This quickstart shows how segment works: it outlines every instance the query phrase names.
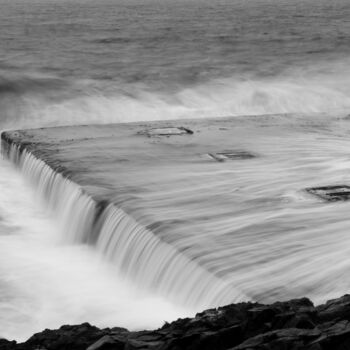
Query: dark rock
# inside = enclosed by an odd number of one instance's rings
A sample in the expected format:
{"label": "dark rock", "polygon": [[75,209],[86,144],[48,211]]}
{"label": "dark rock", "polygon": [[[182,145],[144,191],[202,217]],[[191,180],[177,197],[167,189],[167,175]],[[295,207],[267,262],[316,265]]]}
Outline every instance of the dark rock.
{"label": "dark rock", "polygon": [[0,339],[0,349],[3,350],[10,350],[15,348],[16,346],[16,342],[14,341],[9,341],[5,339]]}
{"label": "dark rock", "polygon": [[318,330],[305,330],[293,328],[289,328],[265,333],[249,339],[238,346],[235,347],[231,350],[259,350],[274,349],[283,350],[306,349],[312,349],[308,346],[311,345],[316,349],[315,344],[312,344],[313,341],[318,338],[322,333]]}
{"label": "dark rock", "polygon": [[350,295],[344,295],[343,297],[336,299],[328,301],[326,304],[316,307],[318,314],[319,318],[323,321],[328,321],[340,319],[350,321]]}
{"label": "dark rock", "polygon": [[18,349],[24,350],[31,349],[61,350],[86,350],[87,347],[101,338],[106,334],[106,331],[102,330],[87,323],[74,326],[66,325],[57,330],[51,330],[47,329],[40,333],[35,334],[24,343],[18,346]]}
{"label": "dark rock", "polygon": [[292,300],[285,302],[277,302],[270,305],[249,302],[229,305],[215,309],[210,309],[197,314],[194,318],[179,319],[171,323],[166,323],[161,329],[150,331],[130,332],[123,328],[112,328],[100,329],[87,323],[74,326],[63,326],[57,330],[46,330],[33,336],[25,343],[19,344],[5,340],[0,340],[0,350],[131,350],[294,350],[298,349],[309,350],[350,350],[350,295],[346,295],[338,299],[328,301],[326,304],[315,307],[310,300],[305,298]]}
{"label": "dark rock", "polygon": [[125,346],[127,340],[117,337],[118,336],[106,335],[100,339],[96,342],[88,347],[87,350],[123,350]]}

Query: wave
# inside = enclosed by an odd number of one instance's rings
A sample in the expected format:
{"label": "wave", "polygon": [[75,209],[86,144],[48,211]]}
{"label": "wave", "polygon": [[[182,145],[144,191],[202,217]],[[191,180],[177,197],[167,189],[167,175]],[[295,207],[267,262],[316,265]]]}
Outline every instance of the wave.
{"label": "wave", "polygon": [[98,123],[110,123],[191,118],[203,118],[227,116],[258,115],[285,113],[330,113],[348,111],[350,107],[350,70],[344,62],[313,68],[294,69],[274,77],[249,77],[242,75],[212,80],[201,84],[181,86],[163,82],[161,87],[150,84],[124,84],[120,81],[92,80],[71,81],[67,79],[49,76],[35,76],[10,79],[0,78],[0,107],[2,111],[0,128],[33,127]]}

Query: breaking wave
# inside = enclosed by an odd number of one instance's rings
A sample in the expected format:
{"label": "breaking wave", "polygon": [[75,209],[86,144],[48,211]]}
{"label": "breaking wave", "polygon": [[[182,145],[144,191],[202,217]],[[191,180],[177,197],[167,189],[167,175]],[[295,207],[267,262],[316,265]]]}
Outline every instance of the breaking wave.
{"label": "breaking wave", "polygon": [[344,61],[331,63],[327,66],[320,66],[316,71],[306,68],[287,72],[277,77],[264,78],[241,76],[218,79],[195,85],[179,86],[169,83],[161,88],[144,84],[120,84],[116,82],[87,80],[76,82],[55,77],[35,76],[12,80],[7,79],[0,81],[0,90],[1,124],[3,128],[48,126],[99,123],[131,122],[146,120],[160,120],[184,118],[202,118],[228,116],[259,115],[282,113],[322,113],[343,112],[350,109],[350,70]]}

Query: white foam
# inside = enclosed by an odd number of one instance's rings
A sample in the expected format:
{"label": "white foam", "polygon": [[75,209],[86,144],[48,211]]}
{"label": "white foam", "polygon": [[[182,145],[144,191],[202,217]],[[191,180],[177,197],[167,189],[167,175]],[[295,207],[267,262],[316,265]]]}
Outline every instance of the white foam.
{"label": "white foam", "polygon": [[[170,303],[160,296],[152,295],[132,285],[110,264],[102,260],[95,250],[85,244],[72,244],[62,238],[62,229],[51,215],[39,205],[40,199],[34,195],[32,188],[22,178],[6,161],[1,160],[0,195],[0,337],[22,341],[33,334],[46,328],[57,328],[64,324],[78,324],[86,321],[101,327],[114,326],[126,327],[130,329],[156,328],[162,325],[164,321],[170,321],[179,317],[193,315],[194,311],[189,308],[182,308]],[[81,240],[81,235],[71,237],[76,243]]]}
{"label": "white foam", "polygon": [[50,95],[45,98],[45,94],[38,96],[24,94],[22,98],[9,99],[7,105],[3,106],[4,127],[13,128],[20,123],[22,128],[41,126],[74,125],[79,124],[129,122],[151,120],[163,120],[189,118],[199,118],[286,113],[331,113],[348,111],[350,107],[350,65],[348,59],[341,59],[307,66],[295,67],[275,76],[261,77],[239,74],[224,78],[220,78],[187,87],[156,89],[151,86],[137,85],[126,86],[126,90],[121,90],[119,86],[104,86],[102,82],[83,81],[76,83],[79,88],[66,87],[73,90],[70,98],[66,99],[66,91],[61,99],[53,100]]}

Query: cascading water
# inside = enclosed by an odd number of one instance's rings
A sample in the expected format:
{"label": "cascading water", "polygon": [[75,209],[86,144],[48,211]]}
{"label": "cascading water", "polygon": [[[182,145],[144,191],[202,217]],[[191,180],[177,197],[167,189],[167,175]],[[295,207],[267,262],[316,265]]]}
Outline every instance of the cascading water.
{"label": "cascading water", "polygon": [[3,141],[4,154],[19,168],[27,179],[37,188],[39,196],[45,200],[54,213],[67,240],[74,243],[83,243],[91,241],[91,237],[95,237],[97,250],[105,257],[112,261],[117,269],[127,280],[131,281],[141,288],[153,291],[179,304],[198,310],[206,308],[249,299],[231,285],[216,277],[182,254],[174,247],[164,242],[150,231],[138,223],[121,209],[112,204],[107,205],[101,212],[98,204],[76,184],[52,169],[41,160],[37,159],[33,154],[13,143],[8,145]]}
{"label": "cascading water", "polygon": [[27,179],[34,185],[37,190],[38,197],[44,200],[55,213],[57,220],[61,227],[67,239],[72,242],[83,242],[90,236],[95,216],[96,205],[94,201],[85,194],[81,189],[59,173],[55,173],[50,167],[25,150],[21,151],[17,145],[12,144],[8,152],[8,156],[11,161],[21,169]]}
{"label": "cascading water", "polygon": [[[75,324],[87,321],[101,327],[118,325],[132,329],[154,328],[162,325],[163,321],[194,314],[194,310],[177,306],[130,283],[113,265],[103,259],[90,245],[84,244],[84,235],[88,234],[95,209],[95,203],[74,184],[53,171],[43,163],[30,154],[23,154],[14,144],[9,148],[2,142],[2,152],[26,173],[24,182],[21,175],[14,171],[8,162],[0,159],[1,174],[0,185],[1,198],[0,207],[0,281],[0,337],[24,341],[34,333],[47,328],[57,328],[64,324]],[[49,212],[43,209],[48,204],[50,208]],[[33,184],[36,189],[34,194],[32,190]]]}
{"label": "cascading water", "polygon": [[129,216],[113,205],[109,205],[101,217],[103,221],[102,227],[97,244],[99,250],[113,261],[133,280],[137,281],[139,285],[153,289],[173,300],[191,307],[198,309],[221,305],[236,301],[249,300],[246,296],[228,284],[209,273],[195,263],[178,252],[176,248],[163,242],[151,232],[141,226]]}

